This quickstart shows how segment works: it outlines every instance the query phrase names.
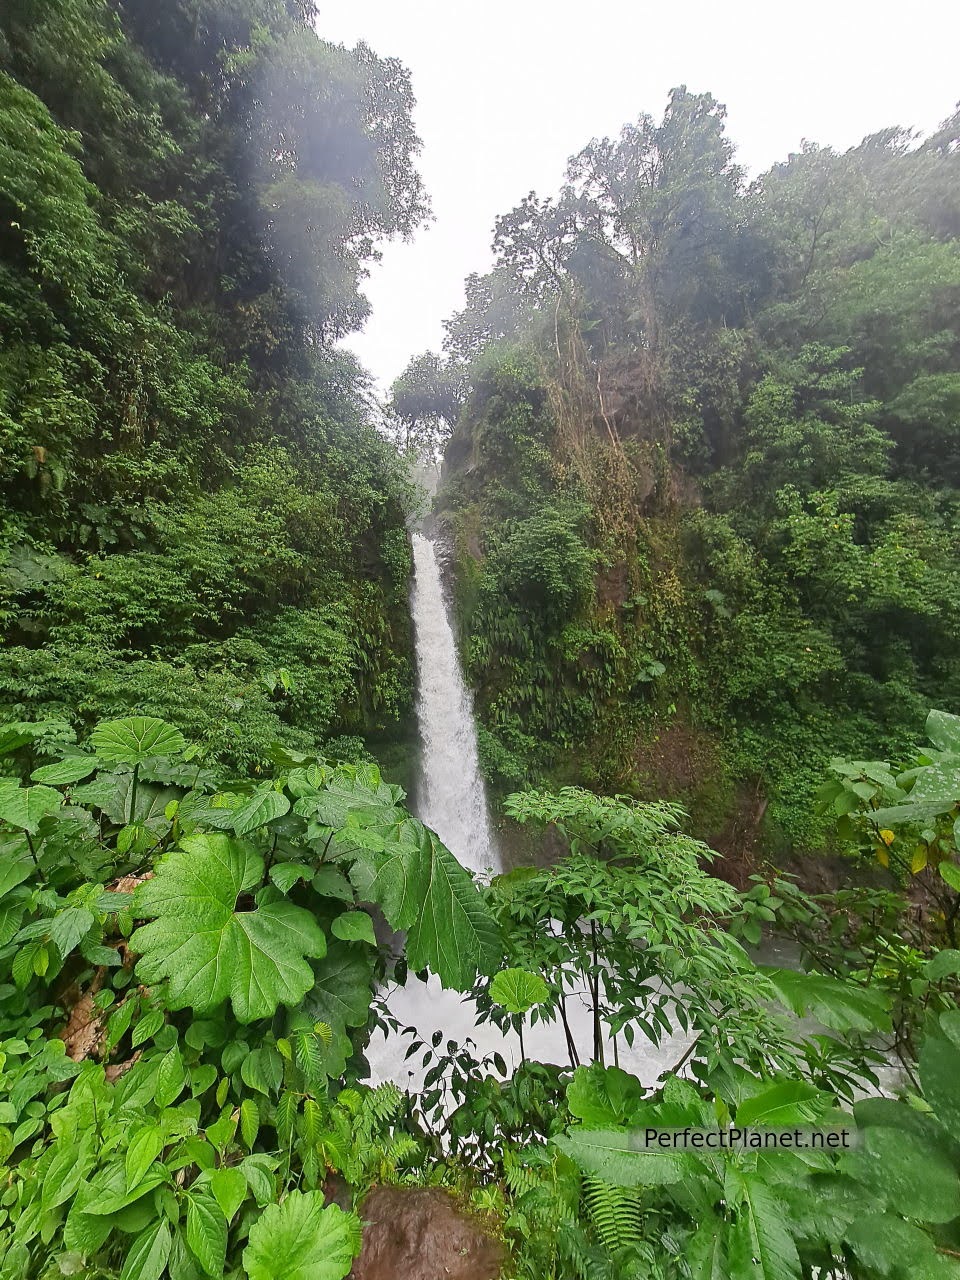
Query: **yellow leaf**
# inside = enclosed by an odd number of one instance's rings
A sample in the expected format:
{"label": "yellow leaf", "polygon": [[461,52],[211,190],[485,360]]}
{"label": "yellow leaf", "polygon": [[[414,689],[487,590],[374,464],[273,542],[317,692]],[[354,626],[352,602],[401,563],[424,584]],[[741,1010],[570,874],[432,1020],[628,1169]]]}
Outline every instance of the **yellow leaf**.
{"label": "yellow leaf", "polygon": [[910,869],[912,873],[916,874],[925,868],[928,860],[928,856],[926,847],[921,845],[916,848],[912,856]]}
{"label": "yellow leaf", "polygon": [[893,842],[895,838],[895,834],[892,830],[886,829],[881,829],[878,834],[885,845],[889,847]]}
{"label": "yellow leaf", "polygon": [[876,851],[876,856],[881,865],[885,867],[889,867],[889,855],[886,846],[881,846]]}

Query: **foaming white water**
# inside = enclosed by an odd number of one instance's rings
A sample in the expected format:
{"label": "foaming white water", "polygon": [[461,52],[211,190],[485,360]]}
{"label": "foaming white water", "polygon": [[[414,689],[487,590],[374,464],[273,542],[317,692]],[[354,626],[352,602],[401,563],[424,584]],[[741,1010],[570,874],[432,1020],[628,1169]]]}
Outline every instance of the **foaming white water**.
{"label": "foaming white water", "polygon": [[471,697],[464,681],[443,590],[434,543],[420,534],[413,534],[414,581],[411,600],[417,659],[417,694],[416,709],[421,747],[421,770],[416,809],[418,818],[436,832],[462,865],[473,871],[498,870],[499,864],[490,827],[484,783],[480,772]]}

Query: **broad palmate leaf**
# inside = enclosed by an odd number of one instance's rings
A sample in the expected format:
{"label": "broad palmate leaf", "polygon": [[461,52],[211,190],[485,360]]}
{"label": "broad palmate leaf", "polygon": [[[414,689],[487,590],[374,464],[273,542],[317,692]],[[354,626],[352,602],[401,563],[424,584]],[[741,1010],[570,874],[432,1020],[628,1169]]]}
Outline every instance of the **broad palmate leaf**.
{"label": "broad palmate leaf", "polygon": [[315,978],[306,957],[322,957],[326,951],[325,936],[309,912],[285,900],[274,888],[260,890],[254,910],[237,910],[238,895],[259,886],[264,874],[264,860],[246,843],[221,835],[197,835],[183,838],[180,848],[160,860],[154,877],[138,887],[134,901],[134,914],[153,921],[135,930],[130,947],[141,955],[137,971],[144,983],[168,980],[170,1005],[174,1008],[189,1006],[203,1013],[230,999],[241,1023],[272,1015],[279,1004],[296,1005],[313,984]]}
{"label": "broad palmate leaf", "polygon": [[490,998],[509,1013],[515,1015],[525,1014],[533,1007],[544,1002],[549,997],[549,988],[542,977],[519,968],[509,968],[496,974],[490,986]]}
{"label": "broad palmate leaf", "polygon": [[354,850],[350,874],[361,898],[380,904],[392,928],[408,930],[406,956],[411,971],[428,968],[439,976],[442,985],[464,991],[471,986],[478,972],[489,973],[501,962],[502,952],[498,927],[471,877],[433,833],[415,820],[409,818],[393,827],[382,851],[374,849]]}
{"label": "broad palmate leaf", "polygon": [[325,1206],[323,1193],[318,1191],[303,1193],[295,1190],[288,1193],[281,1204],[270,1204],[250,1230],[249,1242],[243,1253],[243,1265],[250,1280],[341,1280],[349,1272],[359,1245],[360,1233],[358,1220],[335,1205]]}
{"label": "broad palmate leaf", "polygon": [[90,742],[97,755],[104,760],[135,765],[153,757],[178,755],[184,751],[186,744],[182,734],[176,729],[156,717],[129,717],[100,723],[91,733]]}

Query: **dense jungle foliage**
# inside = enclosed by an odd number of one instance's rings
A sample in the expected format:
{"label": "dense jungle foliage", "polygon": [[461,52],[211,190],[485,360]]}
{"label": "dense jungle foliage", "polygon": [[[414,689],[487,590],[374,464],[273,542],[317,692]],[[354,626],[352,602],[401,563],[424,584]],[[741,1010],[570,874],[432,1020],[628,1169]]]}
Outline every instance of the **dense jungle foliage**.
{"label": "dense jungle foliage", "polygon": [[445,445],[447,532],[454,545],[467,661],[476,688],[486,766],[504,790],[521,783],[567,782],[685,801],[700,833],[731,848],[821,845],[828,833],[813,801],[830,755],[907,752],[920,742],[928,707],[955,708],[960,700],[960,533],[960,115],[923,140],[904,129],[885,129],[844,155],[811,144],[749,184],[737,164],[714,98],[676,89],[660,122],[644,115],[614,139],[593,140],[571,160],[558,197],[530,197],[497,221],[494,270],[468,281],[466,309],[448,321],[444,354],[418,357],[394,386],[393,403],[415,449]]}
{"label": "dense jungle foliage", "polygon": [[228,761],[255,765],[275,738],[300,745],[335,736],[401,737],[412,690],[406,603],[408,560],[404,523],[409,497],[403,469],[368,419],[363,374],[331,341],[360,324],[367,306],[358,286],[381,238],[409,233],[425,217],[407,74],[393,61],[324,44],[312,31],[312,4],[263,0],[163,4],[82,0],[11,0],[0,17],[0,430],[2,469],[0,706],[10,718],[53,714],[87,727],[102,716],[133,710],[166,716]]}
{"label": "dense jungle foliage", "polygon": [[[372,764],[340,764],[277,745],[269,778],[234,776],[157,717],[104,720],[81,740],[63,720],[10,723],[0,728],[5,774],[0,784],[0,1277],[83,1275],[145,1280],[246,1276],[251,1280],[343,1280],[362,1242],[362,1196],[375,1183],[440,1186],[456,1193],[505,1243],[504,1277],[779,1279],[828,1273],[870,1280],[960,1274],[960,952],[912,934],[903,896],[870,890],[812,899],[788,879],[759,879],[745,895],[709,873],[710,850],[683,833],[675,807],[601,797],[576,788],[515,794],[507,804],[516,821],[554,827],[570,850],[550,869],[517,868],[479,887]],[[520,1043],[512,1070],[498,1053],[479,1061],[469,1046],[399,1028],[377,991],[382,977],[407,968],[432,972]],[[960,775],[960,717],[933,716],[937,758],[877,786],[899,788],[902,803],[880,810],[860,794],[862,831],[889,847],[906,834],[946,767]],[[643,1150],[638,1130],[693,1127],[720,1135],[733,1124],[761,1135],[772,1127],[860,1135],[853,1149],[744,1147],[718,1152]],[[372,1028],[411,1038],[406,1052],[428,1068],[419,1093],[368,1082],[364,1051]],[[810,969],[758,968],[744,948],[768,921],[803,944]],[[615,1062],[636,1042],[671,1048],[678,1058],[652,1091]],[[558,1021],[566,1030],[570,1061],[555,1065],[527,1058],[523,1022]],[[903,1064],[906,1100],[869,1096],[890,1046]],[[572,1005],[587,1003],[594,1026],[585,1057],[568,1029]],[[406,932],[404,961],[378,942],[375,918]],[[958,888],[957,846],[940,857]]]}
{"label": "dense jungle foliage", "polygon": [[[443,1188],[501,1250],[503,1280],[943,1280],[960,1275],[960,729],[957,670],[958,122],[923,142],[891,131],[843,157],[812,148],[747,187],[712,99],[676,91],[661,125],[646,119],[575,157],[559,201],[530,200],[498,223],[496,270],[471,282],[443,354],[418,357],[393,389],[391,445],[362,372],[335,344],[364,319],[363,275],[385,237],[411,235],[427,218],[408,74],[395,60],[322,41],[312,0],[6,0],[0,27],[0,1279],[344,1280],[369,1236],[364,1197],[376,1185]],[[411,693],[408,454],[431,456],[449,435],[441,516],[452,540],[465,645],[503,824],[552,856],[480,882],[405,806],[404,778]],[[766,840],[833,841],[884,878],[814,895],[767,863],[733,886],[700,834],[732,822],[759,830]],[[389,984],[430,977],[500,1034],[501,1054],[396,1022]],[[647,1150],[647,1127],[726,1134],[731,1128],[855,1133],[855,1146]],[[373,1046],[384,1036],[416,1068],[410,1087],[372,1078]],[[771,931],[797,951],[798,967],[758,964],[754,947]],[[532,1032],[549,1025],[561,1036],[563,1062],[539,1062]],[[667,1065],[653,1084],[627,1071],[640,1047]]]}

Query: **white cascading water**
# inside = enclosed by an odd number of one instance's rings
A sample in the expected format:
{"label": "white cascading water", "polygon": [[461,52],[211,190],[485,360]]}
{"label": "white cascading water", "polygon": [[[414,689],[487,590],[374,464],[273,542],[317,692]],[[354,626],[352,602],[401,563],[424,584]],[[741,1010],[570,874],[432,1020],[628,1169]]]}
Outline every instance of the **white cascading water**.
{"label": "white cascading water", "polygon": [[479,873],[499,868],[489,821],[484,783],[479,766],[472,700],[462,675],[454,635],[446,605],[434,542],[419,534],[413,534],[414,583],[410,601],[417,655],[417,718],[422,756],[416,816],[435,832],[464,866]]}

